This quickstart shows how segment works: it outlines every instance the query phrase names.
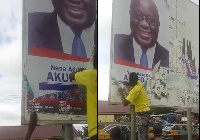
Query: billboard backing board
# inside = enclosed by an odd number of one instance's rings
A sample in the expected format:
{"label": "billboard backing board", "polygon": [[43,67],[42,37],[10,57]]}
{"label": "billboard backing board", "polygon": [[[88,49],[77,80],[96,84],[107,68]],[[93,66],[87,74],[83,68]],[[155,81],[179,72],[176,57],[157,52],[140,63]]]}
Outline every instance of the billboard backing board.
{"label": "billboard backing board", "polygon": [[22,124],[27,124],[30,116],[30,112],[36,111],[38,115],[38,124],[78,123],[86,123],[86,92],[84,87],[77,84],[69,79],[69,74],[77,71],[81,68],[86,69],[92,68],[93,56],[96,50],[95,45],[96,43],[94,37],[95,32],[96,10],[96,1],[92,1],[87,5],[85,5],[85,11],[76,12],[70,7],[71,3],[69,2],[51,0],[24,0],[23,3],[23,56],[22,58],[23,64],[22,99]]}
{"label": "billboard backing board", "polygon": [[129,80],[128,77],[130,72],[134,72],[138,73],[139,79],[144,85],[147,91],[149,101],[151,106],[176,107],[199,107],[199,53],[199,12],[198,14],[199,6],[188,0],[152,0],[148,1],[142,0],[128,0],[124,1],[120,0],[113,0],[113,6],[111,42],[111,53],[110,80],[109,99],[110,103],[122,103],[117,89],[122,85],[122,83]]}

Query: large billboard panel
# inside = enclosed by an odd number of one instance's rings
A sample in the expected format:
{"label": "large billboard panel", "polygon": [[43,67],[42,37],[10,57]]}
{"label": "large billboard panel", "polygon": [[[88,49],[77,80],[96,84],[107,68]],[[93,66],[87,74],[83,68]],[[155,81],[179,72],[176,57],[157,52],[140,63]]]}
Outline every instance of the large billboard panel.
{"label": "large billboard panel", "polygon": [[199,34],[199,12],[198,14],[199,7],[190,1],[188,0],[128,0],[124,1],[120,0],[113,0],[113,11],[111,45],[110,83],[109,98],[110,103],[121,103],[121,99],[118,90],[124,81],[128,81],[128,76],[130,72],[134,72],[138,73],[139,79],[144,85],[147,91],[149,101],[151,106],[180,107],[197,107],[199,103],[198,99],[199,95],[198,85],[199,73],[198,74],[199,66],[199,56],[198,52],[199,48],[199,40],[198,42]]}
{"label": "large billboard panel", "polygon": [[95,25],[96,17],[96,1],[90,0],[87,3],[83,2],[78,3],[70,1],[56,0],[24,0],[23,3],[23,78],[23,83],[22,97],[24,102],[22,102],[22,124],[26,124],[29,119],[30,112],[35,111],[38,113],[39,123],[86,123],[86,92],[85,87],[77,84],[69,79],[69,74],[77,71],[81,68],[86,69],[92,68],[93,57],[96,45],[95,33],[96,23]]}

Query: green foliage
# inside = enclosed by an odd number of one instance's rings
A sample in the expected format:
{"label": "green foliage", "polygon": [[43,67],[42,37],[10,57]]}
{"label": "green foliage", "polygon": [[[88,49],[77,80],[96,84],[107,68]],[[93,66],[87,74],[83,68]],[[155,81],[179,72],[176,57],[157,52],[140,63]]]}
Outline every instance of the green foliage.
{"label": "green foliage", "polygon": [[83,132],[82,136],[84,137],[88,137],[88,126],[82,126]]}

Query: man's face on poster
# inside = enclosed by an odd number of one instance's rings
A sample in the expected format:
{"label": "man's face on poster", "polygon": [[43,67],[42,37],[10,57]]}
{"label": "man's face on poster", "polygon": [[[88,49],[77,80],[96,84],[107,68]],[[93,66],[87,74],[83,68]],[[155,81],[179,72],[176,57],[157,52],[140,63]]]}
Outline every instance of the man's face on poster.
{"label": "man's face on poster", "polygon": [[55,10],[63,22],[69,26],[74,29],[81,30],[83,30],[92,26],[95,20],[96,16],[96,0],[52,0],[52,3],[55,9]]}
{"label": "man's face on poster", "polygon": [[159,27],[160,25],[158,12],[157,8],[155,4],[152,0],[133,0],[131,1],[130,14],[130,23],[131,33],[138,44],[145,49],[147,49],[154,46],[157,41],[159,31]]}

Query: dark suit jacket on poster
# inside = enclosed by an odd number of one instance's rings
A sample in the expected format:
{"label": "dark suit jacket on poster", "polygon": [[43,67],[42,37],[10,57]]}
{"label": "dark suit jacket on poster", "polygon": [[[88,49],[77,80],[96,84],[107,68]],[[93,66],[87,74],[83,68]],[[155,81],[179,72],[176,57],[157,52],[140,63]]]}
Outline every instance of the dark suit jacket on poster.
{"label": "dark suit jacket on poster", "polygon": [[[63,49],[61,40],[60,33],[57,21],[57,15],[55,11],[51,13],[43,13],[39,12],[33,13],[29,13],[28,18],[28,39],[29,55],[30,53],[30,47],[33,46],[39,47],[56,51],[61,52],[63,52]],[[94,40],[94,44],[95,46],[95,41],[97,40]],[[95,25],[95,29],[96,31],[96,27]]]}
{"label": "dark suit jacket on poster", "polygon": [[[130,62],[135,63],[134,50],[133,44],[133,40],[131,36],[129,35],[120,34],[116,34],[114,37],[114,60],[118,59],[125,60]],[[163,47],[157,42],[156,45],[155,52],[153,60],[152,68],[154,68],[155,64],[157,64],[160,60],[161,62],[160,66],[168,68],[169,66],[169,51],[167,50]]]}

